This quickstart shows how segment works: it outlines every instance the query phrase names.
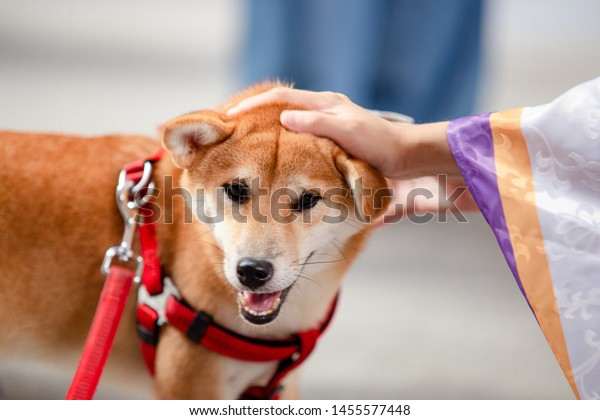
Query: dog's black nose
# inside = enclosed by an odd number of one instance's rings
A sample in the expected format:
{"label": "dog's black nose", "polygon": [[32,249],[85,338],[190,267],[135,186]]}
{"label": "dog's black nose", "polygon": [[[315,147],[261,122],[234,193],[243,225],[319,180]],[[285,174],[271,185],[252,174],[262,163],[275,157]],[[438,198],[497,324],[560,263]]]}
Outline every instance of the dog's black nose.
{"label": "dog's black nose", "polygon": [[269,262],[265,260],[258,260],[250,258],[242,258],[237,265],[237,276],[240,282],[251,289],[255,290],[264,285],[273,275],[273,265]]}

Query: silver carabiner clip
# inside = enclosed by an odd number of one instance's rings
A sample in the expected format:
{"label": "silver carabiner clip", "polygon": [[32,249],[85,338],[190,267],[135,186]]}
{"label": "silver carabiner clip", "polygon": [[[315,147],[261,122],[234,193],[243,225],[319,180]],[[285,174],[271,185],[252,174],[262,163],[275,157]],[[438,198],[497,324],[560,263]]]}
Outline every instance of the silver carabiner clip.
{"label": "silver carabiner clip", "polygon": [[[107,276],[114,258],[118,257],[121,262],[127,262],[135,260],[136,266],[134,281],[139,283],[144,266],[144,261],[142,257],[134,254],[132,247],[138,220],[139,213],[141,208],[148,203],[148,197],[152,195],[154,191],[154,184],[151,180],[153,165],[149,160],[144,163],[142,176],[137,183],[127,179],[127,171],[124,169],[120,172],[115,194],[117,205],[124,222],[124,231],[120,245],[109,248],[106,253],[101,268],[101,272]],[[141,192],[144,192],[143,196],[139,196]]]}
{"label": "silver carabiner clip", "polygon": [[136,265],[135,274],[133,279],[134,283],[140,283],[144,268],[144,260],[141,256],[137,255],[133,255],[133,251],[124,249],[120,246],[113,246],[106,251],[101,267],[101,273],[106,276],[109,274],[112,263],[114,258],[118,257],[121,262],[135,261]]}
{"label": "silver carabiner clip", "polygon": [[[148,203],[147,197],[151,196],[154,191],[154,184],[151,180],[153,165],[151,161],[145,161],[143,172],[141,179],[134,185],[133,181],[127,179],[127,173],[124,169],[120,172],[119,179],[116,190],[116,202],[124,221],[125,227],[123,238],[121,242],[121,246],[127,249],[131,248],[133,239],[135,232],[135,226],[138,221],[139,209]],[[145,190],[144,196],[140,196],[140,193]]]}

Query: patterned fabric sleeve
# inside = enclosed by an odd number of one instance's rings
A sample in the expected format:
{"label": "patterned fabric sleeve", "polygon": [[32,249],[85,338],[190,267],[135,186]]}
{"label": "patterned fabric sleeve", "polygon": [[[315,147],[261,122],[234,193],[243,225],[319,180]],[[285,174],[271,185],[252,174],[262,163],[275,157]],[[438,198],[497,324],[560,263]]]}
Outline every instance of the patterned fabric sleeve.
{"label": "patterned fabric sleeve", "polygon": [[576,396],[585,399],[600,399],[600,77],[572,89],[550,104],[468,117],[452,121],[448,129],[449,144],[472,195],[494,233],[509,266]]}

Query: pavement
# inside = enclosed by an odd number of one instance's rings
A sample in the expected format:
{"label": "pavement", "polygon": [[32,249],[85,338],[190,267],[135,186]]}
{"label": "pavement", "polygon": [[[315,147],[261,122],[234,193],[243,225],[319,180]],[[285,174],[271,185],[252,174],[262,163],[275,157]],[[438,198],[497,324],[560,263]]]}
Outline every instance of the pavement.
{"label": "pavement", "polygon": [[[308,399],[567,399],[574,398],[539,328],[508,269],[493,236],[481,216],[473,213],[464,224],[451,217],[444,223],[434,221],[421,226],[407,221],[374,232],[367,248],[350,271],[344,287],[336,320],[301,373],[302,395]],[[187,2],[150,0],[87,2],[57,0],[50,8],[44,0],[4,1],[0,5],[0,128],[36,131],[54,131],[87,134],[118,132],[153,134],[162,121],[189,110],[215,107],[238,89],[240,52],[243,47],[245,1],[237,0]],[[575,84],[599,75],[600,57],[596,53],[600,30],[595,18],[600,15],[600,4],[592,0],[533,1],[489,0],[486,7],[485,64],[478,110],[487,111],[546,102]],[[35,399],[62,398],[72,373],[58,367],[13,361],[0,362],[0,395],[4,398]],[[124,386],[102,384],[98,398],[148,398],[147,379]]]}

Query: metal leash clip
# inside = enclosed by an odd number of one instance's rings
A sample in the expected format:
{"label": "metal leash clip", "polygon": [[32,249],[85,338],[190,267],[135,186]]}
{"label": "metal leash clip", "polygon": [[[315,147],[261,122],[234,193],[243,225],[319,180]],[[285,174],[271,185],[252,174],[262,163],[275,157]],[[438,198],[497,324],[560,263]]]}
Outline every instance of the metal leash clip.
{"label": "metal leash clip", "polygon": [[140,209],[144,207],[148,202],[148,197],[152,195],[154,191],[154,184],[151,180],[153,165],[152,161],[145,161],[143,168],[143,172],[140,180],[136,183],[127,177],[128,171],[124,168],[120,173],[118,183],[116,189],[116,202],[124,221],[124,232],[120,245],[114,246],[107,250],[101,267],[101,271],[104,275],[108,275],[114,259],[116,256],[122,262],[127,263],[132,261],[136,263],[134,282],[139,284],[144,267],[144,261],[142,256],[135,254],[132,248],[135,233],[139,218]]}

